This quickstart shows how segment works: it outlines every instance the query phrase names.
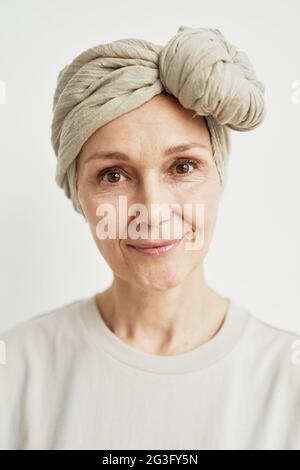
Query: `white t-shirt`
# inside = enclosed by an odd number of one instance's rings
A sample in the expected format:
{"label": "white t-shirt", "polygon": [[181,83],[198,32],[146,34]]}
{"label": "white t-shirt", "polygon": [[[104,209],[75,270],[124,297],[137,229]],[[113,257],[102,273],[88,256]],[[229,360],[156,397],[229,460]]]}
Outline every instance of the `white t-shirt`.
{"label": "white t-shirt", "polygon": [[93,295],[35,316],[2,333],[0,339],[6,347],[6,364],[0,364],[0,449],[171,449],[229,449],[256,450],[261,449],[300,450],[300,335],[269,325],[256,317],[232,298],[223,326],[211,340],[195,349],[175,356],[157,356],[139,351],[123,341],[108,328],[99,311]]}

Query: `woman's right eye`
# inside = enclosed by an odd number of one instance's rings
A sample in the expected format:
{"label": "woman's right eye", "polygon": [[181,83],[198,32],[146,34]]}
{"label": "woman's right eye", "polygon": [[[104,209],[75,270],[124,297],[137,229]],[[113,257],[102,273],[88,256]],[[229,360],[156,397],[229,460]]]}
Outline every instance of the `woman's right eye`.
{"label": "woman's right eye", "polygon": [[[103,170],[99,172],[97,176],[97,180],[100,182],[104,181],[106,183],[111,184],[115,184],[120,182],[120,175],[122,175],[122,170],[121,172],[119,168],[112,168],[104,170]],[[105,179],[106,176],[108,176],[108,180]]]}

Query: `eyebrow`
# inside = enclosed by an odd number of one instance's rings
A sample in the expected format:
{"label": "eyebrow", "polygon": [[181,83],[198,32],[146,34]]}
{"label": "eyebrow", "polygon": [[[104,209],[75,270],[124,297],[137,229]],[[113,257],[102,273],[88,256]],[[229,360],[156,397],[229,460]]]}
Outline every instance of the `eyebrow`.
{"label": "eyebrow", "polygon": [[[130,157],[126,153],[118,151],[103,151],[101,152],[97,152],[93,154],[86,159],[84,163],[85,164],[91,160],[100,158],[105,159],[113,159],[123,161],[131,161]],[[192,148],[200,148],[205,150],[210,151],[209,147],[207,145],[196,142],[191,142],[187,143],[183,143],[171,146],[164,151],[164,155],[167,156],[171,155],[175,153],[179,153]]]}

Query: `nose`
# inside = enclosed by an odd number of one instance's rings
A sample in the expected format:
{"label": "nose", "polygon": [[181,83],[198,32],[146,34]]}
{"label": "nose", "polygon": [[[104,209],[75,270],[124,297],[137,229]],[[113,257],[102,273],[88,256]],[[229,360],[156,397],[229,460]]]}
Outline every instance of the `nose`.
{"label": "nose", "polygon": [[147,236],[143,238],[156,239],[168,238],[168,236],[164,236],[161,232],[172,234],[172,221],[173,217],[171,204],[175,203],[173,195],[160,178],[154,172],[146,174],[141,182],[135,199],[135,203],[140,204],[143,208],[144,213],[141,213],[142,218],[141,227],[140,226],[141,232],[147,231]]}

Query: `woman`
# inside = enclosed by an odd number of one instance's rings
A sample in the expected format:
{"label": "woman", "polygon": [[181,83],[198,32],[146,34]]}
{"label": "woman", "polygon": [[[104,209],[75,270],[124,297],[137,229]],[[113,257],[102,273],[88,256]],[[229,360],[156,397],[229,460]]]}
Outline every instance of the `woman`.
{"label": "woman", "polygon": [[[83,52],[60,72],[54,98],[52,132],[52,142],[57,158],[56,181],[88,224],[97,247],[113,272],[113,282],[108,289],[31,318],[1,335],[7,351],[7,364],[0,369],[1,417],[1,449],[300,449],[300,367],[294,357],[297,335],[264,323],[233,299],[224,296],[212,289],[205,280],[203,263],[213,235],[220,198],[224,189],[230,145],[230,129],[247,131],[261,124],[265,114],[264,89],[246,55],[227,42],[219,29],[181,27],[164,47],[140,39],[124,39],[95,47]],[[127,210],[119,203],[125,199]]]}

